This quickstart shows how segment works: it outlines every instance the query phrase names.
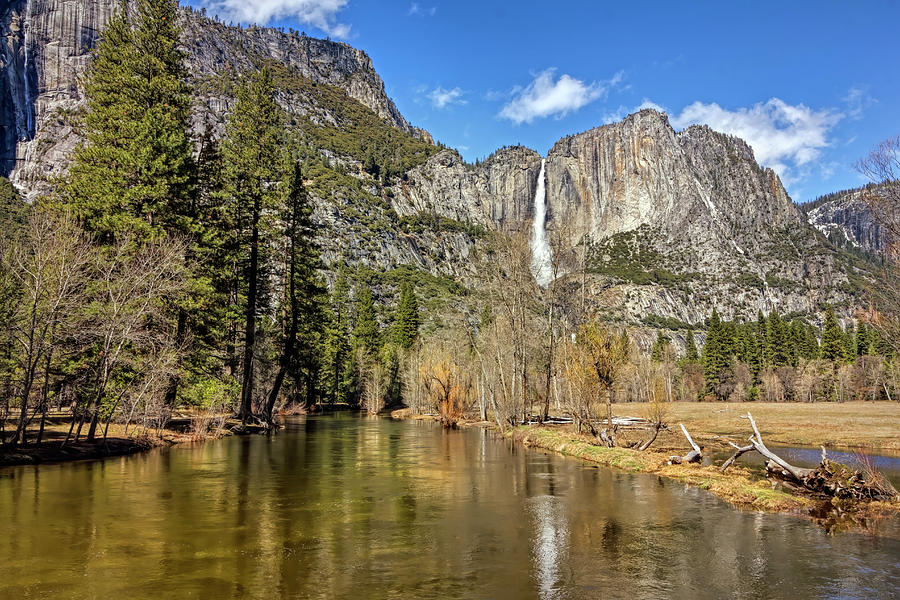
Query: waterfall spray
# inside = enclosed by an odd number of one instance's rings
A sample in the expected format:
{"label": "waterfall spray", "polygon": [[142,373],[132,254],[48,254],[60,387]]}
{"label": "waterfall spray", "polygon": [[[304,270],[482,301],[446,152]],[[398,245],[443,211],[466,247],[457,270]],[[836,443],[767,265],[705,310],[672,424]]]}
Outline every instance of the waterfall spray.
{"label": "waterfall spray", "polygon": [[543,287],[548,286],[553,279],[552,256],[546,233],[546,199],[545,166],[546,159],[542,159],[534,203],[534,211],[533,228],[531,244],[532,255],[531,270],[538,284]]}

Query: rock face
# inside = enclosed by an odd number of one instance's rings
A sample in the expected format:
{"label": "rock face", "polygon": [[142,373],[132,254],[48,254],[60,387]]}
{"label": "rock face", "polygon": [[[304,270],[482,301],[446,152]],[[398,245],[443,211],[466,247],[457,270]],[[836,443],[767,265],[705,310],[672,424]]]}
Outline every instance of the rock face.
{"label": "rock face", "polygon": [[676,304],[685,308],[678,318],[696,323],[715,305],[725,314],[755,314],[757,310],[813,311],[817,302],[826,299],[817,293],[845,280],[788,195],[774,171],[760,168],[746,142],[699,125],[676,133],[663,113],[645,109],[617,123],[565,138],[552,147],[547,160],[548,198],[551,223],[570,228],[595,246],[593,266],[598,273],[617,275],[623,244],[628,244],[627,257],[646,270],[666,271],[657,284],[629,290],[622,299],[624,313],[633,316],[658,310],[671,314]]}
{"label": "rock face", "polygon": [[393,208],[401,215],[431,213],[454,220],[473,223],[489,228],[518,228],[528,225],[532,219],[533,203],[541,160],[538,152],[522,147],[501,149],[479,166],[466,164],[455,150],[446,150],[434,156],[425,164],[411,171],[406,180],[395,186]]}
{"label": "rock face", "polygon": [[[727,316],[754,316],[758,310],[809,313],[817,311],[821,302],[845,302],[849,296],[836,290],[848,282],[842,265],[837,265],[835,254],[792,202],[774,171],[759,168],[747,143],[699,125],[676,133],[663,113],[647,110],[629,116],[623,121],[564,138],[552,147],[546,161],[548,228],[565,230],[569,248],[587,243],[592,298],[615,318],[632,321],[656,314],[689,323],[700,323],[714,307]],[[478,167],[462,164],[457,155],[446,151],[412,172],[395,197],[396,211],[431,211],[460,220],[518,229],[530,226],[539,155],[524,148],[502,151]]]}
{"label": "rock face", "polygon": [[[3,48],[6,79],[9,83],[0,111],[0,121],[6,132],[0,152],[3,162],[3,174],[14,173],[12,180],[21,186],[41,176],[58,173],[57,165],[64,163],[77,142],[72,135],[72,129],[63,117],[79,106],[81,100],[78,79],[88,62],[91,49],[95,46],[103,27],[114,12],[117,2],[109,0],[14,0],[2,18],[1,28],[10,33]],[[15,138],[8,133],[14,123],[16,130]]]}
{"label": "rock face", "polygon": [[[546,159],[547,225],[586,257],[590,298],[608,317],[631,323],[654,315],[686,323],[700,323],[715,306],[726,317],[754,316],[757,310],[814,313],[826,302],[847,305],[851,300],[848,274],[855,268],[815,230],[792,202],[774,172],[759,167],[747,143],[700,126],[676,132],[664,114],[646,109],[615,123],[565,138],[555,144]],[[319,148],[320,158],[352,185],[319,195],[315,215],[330,234],[322,243],[326,262],[341,260],[382,270],[407,263],[433,273],[465,278],[470,273],[478,229],[526,230],[531,227],[541,156],[531,149],[505,147],[483,163],[467,165],[454,150],[439,151],[384,189],[352,158]],[[78,79],[119,0],[12,0],[0,13],[4,41],[0,51],[0,162],[17,187],[35,196],[50,176],[62,173],[79,138],[70,117],[84,105]],[[289,73],[343,92],[398,130],[433,144],[427,133],[411,126],[396,109],[366,54],[347,45],[274,29],[230,27],[187,8],[182,14],[187,65],[197,92],[197,124],[210,113],[219,132],[232,100],[222,86],[223,74],[244,72],[267,62],[279,63]],[[884,240],[853,198],[849,197],[809,213],[818,228],[840,227],[857,245],[877,248]],[[278,100],[288,114],[321,127],[341,128],[339,120],[312,97],[326,92],[314,87],[280,91]]]}
{"label": "rock face", "polygon": [[[84,104],[79,80],[105,25],[119,6],[119,0],[12,0],[11,4],[0,12],[0,28],[4,33],[4,43],[0,51],[0,77],[3,93],[0,97],[0,175],[9,175],[11,180],[28,194],[41,190],[43,181],[64,171],[71,153],[80,139],[72,128],[69,115]],[[384,85],[367,54],[344,43],[315,39],[300,34],[259,27],[237,28],[208,18],[196,11],[185,9],[182,14],[184,33],[182,37],[189,72],[197,82],[224,73],[246,71],[266,61],[278,62],[312,81],[336,86],[400,129],[423,139],[432,140],[427,133],[408,124],[385,91]],[[221,112],[228,108],[228,98],[216,97],[204,99],[214,112]],[[28,114],[33,114],[33,127],[26,127]]]}
{"label": "rock face", "polygon": [[867,195],[881,193],[877,186],[838,192],[803,206],[810,223],[838,246],[856,249],[873,254],[882,254],[887,250],[890,242],[887,233],[876,220],[865,199]]}

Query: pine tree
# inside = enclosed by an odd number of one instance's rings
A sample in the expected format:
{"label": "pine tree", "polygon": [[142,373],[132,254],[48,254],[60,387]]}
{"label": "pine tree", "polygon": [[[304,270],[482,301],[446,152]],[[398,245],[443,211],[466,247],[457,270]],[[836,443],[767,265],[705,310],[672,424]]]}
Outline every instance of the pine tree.
{"label": "pine tree", "polygon": [[818,337],[818,333],[815,327],[811,325],[806,325],[805,330],[804,341],[802,349],[802,357],[809,360],[818,359],[820,356],[820,350]]}
{"label": "pine tree", "polygon": [[670,341],[667,336],[663,335],[662,331],[658,331],[658,336],[651,349],[651,360],[655,362],[662,362],[665,357],[666,351]]}
{"label": "pine tree", "polygon": [[756,328],[756,335],[757,351],[759,359],[760,370],[772,366],[772,357],[770,351],[770,345],[768,339],[768,321],[760,309],[758,312]]}
{"label": "pine tree", "polygon": [[842,339],[844,360],[848,362],[854,362],[857,355],[856,332],[852,322],[845,330]]}
{"label": "pine tree", "polygon": [[790,361],[789,353],[787,348],[788,342],[785,324],[774,309],[768,316],[767,325],[767,332],[768,352],[772,366],[787,366]]}
{"label": "pine tree", "polygon": [[375,311],[374,298],[370,288],[362,283],[356,286],[355,301],[355,321],[353,335],[353,342],[354,348],[362,348],[369,356],[376,356],[380,347],[380,333]]}
{"label": "pine tree", "polygon": [[729,342],[726,338],[727,333],[715,307],[709,321],[706,343],[703,348],[703,357],[704,373],[706,384],[706,393],[718,396],[721,380],[730,364],[730,355],[728,350]]}
{"label": "pine tree", "polygon": [[273,423],[274,409],[286,376],[291,373],[296,391],[303,387],[306,393],[306,404],[313,403],[318,375],[320,350],[319,345],[322,332],[322,303],[324,291],[319,274],[323,266],[315,239],[317,229],[312,219],[313,208],[308,195],[303,186],[300,163],[289,158],[283,168],[282,186],[281,222],[286,251],[282,306],[281,313],[285,321],[282,325],[281,355],[278,369],[264,409],[264,417],[267,423]]}
{"label": "pine tree", "polygon": [[863,356],[871,354],[873,349],[872,346],[872,337],[870,333],[870,329],[863,323],[861,322],[858,327],[856,333],[855,348],[857,356]]}
{"label": "pine tree", "polygon": [[824,360],[835,362],[841,362],[844,360],[843,331],[837,319],[834,311],[832,307],[828,306],[826,310],[824,326],[822,336],[821,355]]}
{"label": "pine tree", "polygon": [[66,189],[68,201],[86,229],[105,243],[126,233],[145,239],[168,233],[191,235],[195,233],[195,216],[188,211],[196,188],[196,175],[189,135],[190,91],[179,45],[177,2],[173,0],[136,0],[133,12],[128,10],[124,1],[109,23],[86,74],[85,93],[88,102],[85,117],[86,142],[75,151]]}
{"label": "pine tree", "polygon": [[[139,243],[168,236],[191,239],[185,257],[190,274],[188,290],[178,297],[166,298],[176,330],[176,346],[183,347],[189,338],[198,342],[188,353],[181,370],[203,371],[210,354],[203,331],[208,328],[208,279],[203,276],[202,245],[205,235],[196,209],[197,175],[190,134],[191,93],[179,44],[178,3],[174,0],[137,0],[130,4],[123,1],[108,25],[87,71],[85,85],[87,108],[84,118],[85,142],[75,150],[63,196],[84,227],[103,245],[126,236]],[[165,399],[171,406],[175,401],[180,375],[171,376]]]}
{"label": "pine tree", "polygon": [[243,294],[244,344],[241,363],[241,400],[239,414],[244,423],[252,416],[252,404],[254,385],[254,365],[258,326],[257,319],[268,303],[267,251],[271,248],[275,227],[272,220],[280,198],[278,183],[281,176],[279,150],[284,141],[270,72],[266,68],[245,77],[237,89],[237,101],[226,128],[226,134],[223,146],[223,169],[227,193],[234,217],[236,242],[243,267],[240,277],[242,285],[235,285]]}
{"label": "pine tree", "polygon": [[685,357],[688,362],[693,363],[698,361],[699,355],[694,336],[693,331],[689,330],[686,334],[686,355]]}
{"label": "pine tree", "polygon": [[412,284],[407,282],[402,285],[401,292],[401,297],[398,304],[397,316],[394,328],[395,338],[395,342],[400,348],[407,349],[411,348],[419,336],[420,318],[417,298]]}
{"label": "pine tree", "polygon": [[798,319],[794,319],[791,323],[788,329],[788,344],[787,348],[788,362],[791,366],[797,366],[802,355],[803,351],[803,346],[805,342],[805,329],[803,324]]}
{"label": "pine tree", "polygon": [[324,386],[329,401],[334,402],[346,400],[349,393],[352,381],[352,374],[350,370],[351,347],[350,340],[350,318],[351,307],[346,273],[341,269],[334,285],[331,296],[324,352],[324,364],[323,375],[325,379]]}

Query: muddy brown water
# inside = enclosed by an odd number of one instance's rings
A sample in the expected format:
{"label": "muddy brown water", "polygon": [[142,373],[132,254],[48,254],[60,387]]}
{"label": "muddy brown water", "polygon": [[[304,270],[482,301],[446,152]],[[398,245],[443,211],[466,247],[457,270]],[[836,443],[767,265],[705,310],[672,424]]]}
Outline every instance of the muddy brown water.
{"label": "muddy brown water", "polygon": [[894,537],[878,537],[860,533],[829,534],[808,521],[791,516],[741,512],[705,492],[650,475],[632,475],[513,445],[483,430],[445,431],[431,423],[402,422],[344,414],[294,419],[278,436],[234,438],[97,462],[0,469],[0,598],[691,598],[892,598],[900,586],[900,523],[888,521]]}

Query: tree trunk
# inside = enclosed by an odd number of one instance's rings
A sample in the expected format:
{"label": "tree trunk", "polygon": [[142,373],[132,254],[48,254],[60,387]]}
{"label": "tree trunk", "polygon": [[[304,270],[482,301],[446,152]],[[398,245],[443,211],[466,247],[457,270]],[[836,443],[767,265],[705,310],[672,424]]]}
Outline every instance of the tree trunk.
{"label": "tree trunk", "polygon": [[729,442],[730,445],[736,449],[736,452],[727,460],[723,464],[720,468],[720,472],[723,472],[735,462],[742,455],[755,449],[752,444],[747,446],[741,447]]}
{"label": "tree trunk", "polygon": [[244,426],[252,416],[252,401],[254,381],[254,356],[256,337],[256,317],[258,286],[259,238],[260,198],[254,198],[250,254],[248,277],[248,286],[247,303],[245,313],[245,342],[243,362],[241,401],[239,416]]}
{"label": "tree trunk", "polygon": [[659,432],[664,426],[662,422],[656,422],[654,426],[653,432],[650,438],[646,441],[638,446],[637,451],[645,451],[654,443],[658,436]]}
{"label": "tree trunk", "polygon": [[[172,408],[176,405],[178,389],[180,378],[177,373],[173,373],[170,378],[167,388],[164,402],[166,407]],[[183,309],[179,307],[178,311],[176,332],[175,341],[176,346],[180,348],[184,342],[187,324],[187,312]]]}

